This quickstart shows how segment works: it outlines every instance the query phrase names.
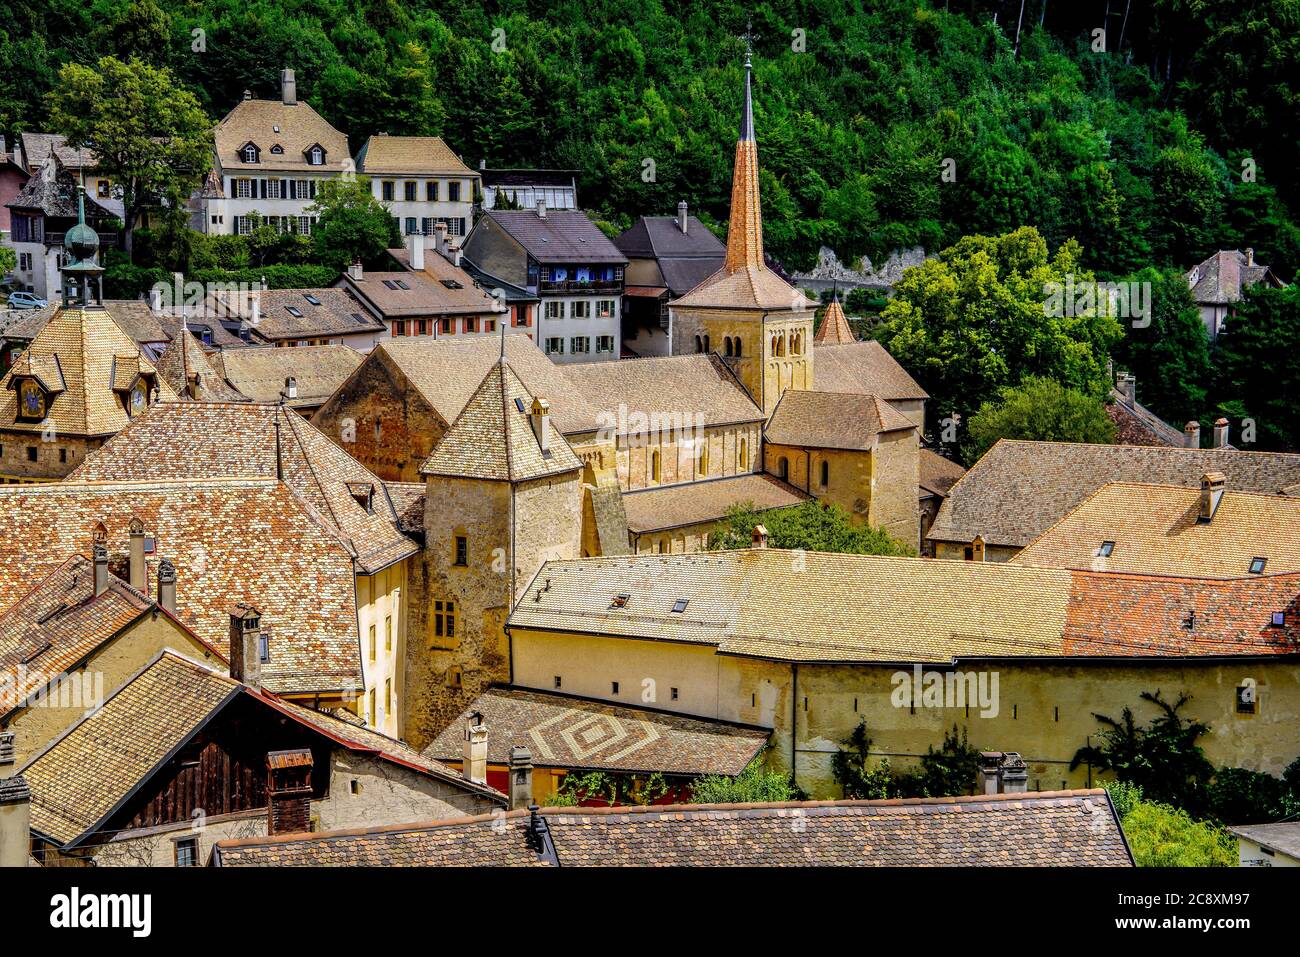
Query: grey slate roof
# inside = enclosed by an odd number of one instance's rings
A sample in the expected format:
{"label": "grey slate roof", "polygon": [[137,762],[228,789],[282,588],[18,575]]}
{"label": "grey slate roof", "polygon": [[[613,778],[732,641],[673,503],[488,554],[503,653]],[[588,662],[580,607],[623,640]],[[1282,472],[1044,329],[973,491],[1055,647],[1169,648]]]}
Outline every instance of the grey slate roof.
{"label": "grey slate roof", "polygon": [[542,263],[579,263],[626,264],[627,258],[584,213],[570,210],[548,211],[544,219],[534,210],[512,211],[493,210],[484,213],[520,244],[533,258]]}

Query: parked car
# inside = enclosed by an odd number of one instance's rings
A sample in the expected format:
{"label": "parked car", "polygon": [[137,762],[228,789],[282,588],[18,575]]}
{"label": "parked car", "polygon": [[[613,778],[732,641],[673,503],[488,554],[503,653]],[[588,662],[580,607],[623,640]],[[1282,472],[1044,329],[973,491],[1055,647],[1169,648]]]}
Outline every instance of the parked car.
{"label": "parked car", "polygon": [[8,304],[8,308],[13,309],[37,309],[42,308],[48,305],[48,301],[29,292],[14,292],[9,295]]}

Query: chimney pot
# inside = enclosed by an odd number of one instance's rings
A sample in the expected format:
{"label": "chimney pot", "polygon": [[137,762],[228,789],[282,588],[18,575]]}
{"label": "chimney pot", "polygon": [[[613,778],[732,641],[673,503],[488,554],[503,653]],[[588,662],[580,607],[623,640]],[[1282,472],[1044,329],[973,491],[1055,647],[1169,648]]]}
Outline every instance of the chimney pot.
{"label": "chimney pot", "polygon": [[1226,476],[1221,472],[1206,472],[1201,479],[1201,485],[1199,515],[1199,521],[1209,523],[1213,518],[1221,501],[1226,484]]}
{"label": "chimney pot", "polygon": [[170,613],[175,614],[176,608],[176,568],[168,559],[164,559],[159,563],[158,576],[158,604]]}
{"label": "chimney pot", "polygon": [[511,810],[527,807],[531,802],[533,765],[529,749],[523,746],[512,746],[510,753],[510,763],[509,806]]}
{"label": "chimney pot", "polygon": [[1027,783],[1028,779],[1027,766],[1019,753],[1015,752],[1005,752],[999,766],[999,789],[1001,793],[1027,793]]}
{"label": "chimney pot", "polygon": [[108,585],[108,555],[106,547],[102,545],[94,545],[93,550],[93,596],[102,595],[107,589]]}
{"label": "chimney pot", "polygon": [[28,866],[31,849],[30,816],[30,790],[22,775],[16,773],[17,761],[15,732],[0,732],[0,868],[16,868]]}
{"label": "chimney pot", "polygon": [[546,454],[549,450],[549,432],[548,428],[550,411],[549,401],[541,398],[534,398],[530,412],[530,424],[535,437],[541,451]]}
{"label": "chimney pot", "polygon": [[999,790],[999,773],[998,769],[1003,757],[1004,752],[981,752],[977,772],[977,793],[988,794],[996,794]]}
{"label": "chimney pot", "polygon": [[684,234],[688,234],[688,205],[685,200],[678,202],[678,222],[680,231]]}
{"label": "chimney pot", "polygon": [[291,69],[286,68],[281,70],[281,81],[282,103],[288,106],[297,105],[295,72]]}
{"label": "chimney pot", "polygon": [[230,676],[254,689],[261,688],[262,634],[259,611],[247,604],[239,603],[230,608]]}
{"label": "chimney pot", "polygon": [[768,542],[768,531],[764,524],[758,524],[753,529],[751,535],[751,544],[753,548],[767,548]]}
{"label": "chimney pot", "polygon": [[1198,421],[1192,420],[1187,423],[1184,428],[1185,446],[1188,448],[1200,448],[1200,426]]}
{"label": "chimney pot", "polygon": [[1214,422],[1213,439],[1213,448],[1225,448],[1229,443],[1229,423],[1226,418],[1221,417]]}
{"label": "chimney pot", "polygon": [[475,711],[466,718],[463,747],[462,773],[466,780],[479,784],[487,784],[488,728],[483,724],[482,713]]}
{"label": "chimney pot", "polygon": [[145,535],[143,525],[138,519],[132,519],[129,526],[129,581],[131,586],[141,592],[147,592],[147,569],[145,555]]}

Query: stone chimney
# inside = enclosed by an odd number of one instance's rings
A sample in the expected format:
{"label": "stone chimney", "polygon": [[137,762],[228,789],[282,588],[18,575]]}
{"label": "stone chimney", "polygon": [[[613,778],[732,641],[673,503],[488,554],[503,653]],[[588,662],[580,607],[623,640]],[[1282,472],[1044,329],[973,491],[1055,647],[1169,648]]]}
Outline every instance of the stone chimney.
{"label": "stone chimney", "polygon": [[1024,793],[1027,791],[1027,765],[1018,752],[981,752],[977,774],[976,794]]}
{"label": "stone chimney", "polygon": [[160,563],[158,573],[158,593],[157,604],[174,615],[176,611],[176,568],[168,559],[163,559]]}
{"label": "stone chimney", "polygon": [[1226,448],[1229,443],[1229,422],[1225,417],[1221,417],[1215,421],[1213,431],[1213,447],[1219,449]]}
{"label": "stone chimney", "polygon": [[510,752],[510,763],[509,806],[511,810],[525,808],[531,804],[532,788],[532,772],[533,768],[530,750],[523,746],[513,746]]}
{"label": "stone chimney", "polygon": [[1254,251],[1252,247],[1247,247],[1245,251],[1245,265],[1248,267],[1253,267],[1254,263]]}
{"label": "stone chimney", "polygon": [[424,237],[418,234],[412,234],[408,239],[409,257],[412,270],[421,271],[425,270],[425,256]]}
{"label": "stone chimney", "polygon": [[536,210],[537,214],[540,219],[545,219],[547,215],[547,211],[545,199],[540,197],[536,201]]}
{"label": "stone chimney", "polygon": [[297,104],[295,72],[291,69],[286,68],[281,70],[281,83],[282,103],[287,106],[292,106]]}
{"label": "stone chimney", "polygon": [[767,548],[768,544],[768,531],[764,524],[758,524],[753,529],[751,533],[751,546],[754,548]]}
{"label": "stone chimney", "polygon": [[15,733],[11,732],[0,732],[0,869],[27,867],[30,855],[31,840],[30,827],[30,791],[24,777],[17,772]]}
{"label": "stone chimney", "polygon": [[1205,523],[1211,522],[1221,501],[1226,485],[1226,476],[1221,472],[1215,471],[1206,473],[1201,477],[1199,513],[1198,518],[1200,522]]}
{"label": "stone chimney", "polygon": [[488,728],[483,724],[481,712],[474,712],[466,718],[464,733],[462,770],[463,778],[473,783],[486,784],[487,778]]}
{"label": "stone chimney", "polygon": [[248,604],[239,603],[230,607],[230,637],[229,642],[230,676],[255,689],[260,689],[262,656],[261,651],[262,638],[259,612]]}
{"label": "stone chimney", "polygon": [[270,752],[266,755],[267,779],[268,835],[303,833],[311,830],[311,810],[313,757],[310,749],[299,749]]}
{"label": "stone chimney", "polygon": [[106,547],[102,545],[93,545],[93,595],[97,596],[102,594],[108,589],[108,555]]}
{"label": "stone chimney", "polygon": [[1136,403],[1136,383],[1135,376],[1126,372],[1120,372],[1116,378],[1116,388],[1123,398],[1124,403],[1132,408]]}
{"label": "stone chimney", "polygon": [[143,593],[147,592],[147,570],[145,554],[145,534],[143,524],[139,519],[133,518],[129,524],[129,582],[132,587]]}
{"label": "stone chimney", "polygon": [[534,398],[530,412],[530,425],[543,455],[549,452],[549,442],[548,429],[550,413],[549,401],[541,398]]}
{"label": "stone chimney", "polygon": [[363,280],[363,268],[360,261],[355,261],[348,266],[347,274],[352,281],[359,282]]}
{"label": "stone chimney", "polygon": [[1195,449],[1200,448],[1200,426],[1198,421],[1192,420],[1187,423],[1184,428],[1184,441],[1185,447]]}
{"label": "stone chimney", "polygon": [[679,229],[684,234],[688,234],[688,205],[685,200],[678,202],[677,209],[677,216]]}

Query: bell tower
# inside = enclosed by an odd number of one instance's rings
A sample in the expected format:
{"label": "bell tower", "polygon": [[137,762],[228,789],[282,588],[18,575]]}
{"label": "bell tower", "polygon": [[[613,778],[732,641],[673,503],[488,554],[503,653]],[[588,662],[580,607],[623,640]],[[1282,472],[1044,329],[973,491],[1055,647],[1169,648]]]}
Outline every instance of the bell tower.
{"label": "bell tower", "polygon": [[752,55],[747,51],[741,116],[735,154],[726,254],[722,268],[670,306],[673,353],[716,352],[735,372],[758,405],[770,416],[785,388],[811,389],[813,381],[812,348],[814,303],[766,266],[764,259],[758,159],[752,106]]}

